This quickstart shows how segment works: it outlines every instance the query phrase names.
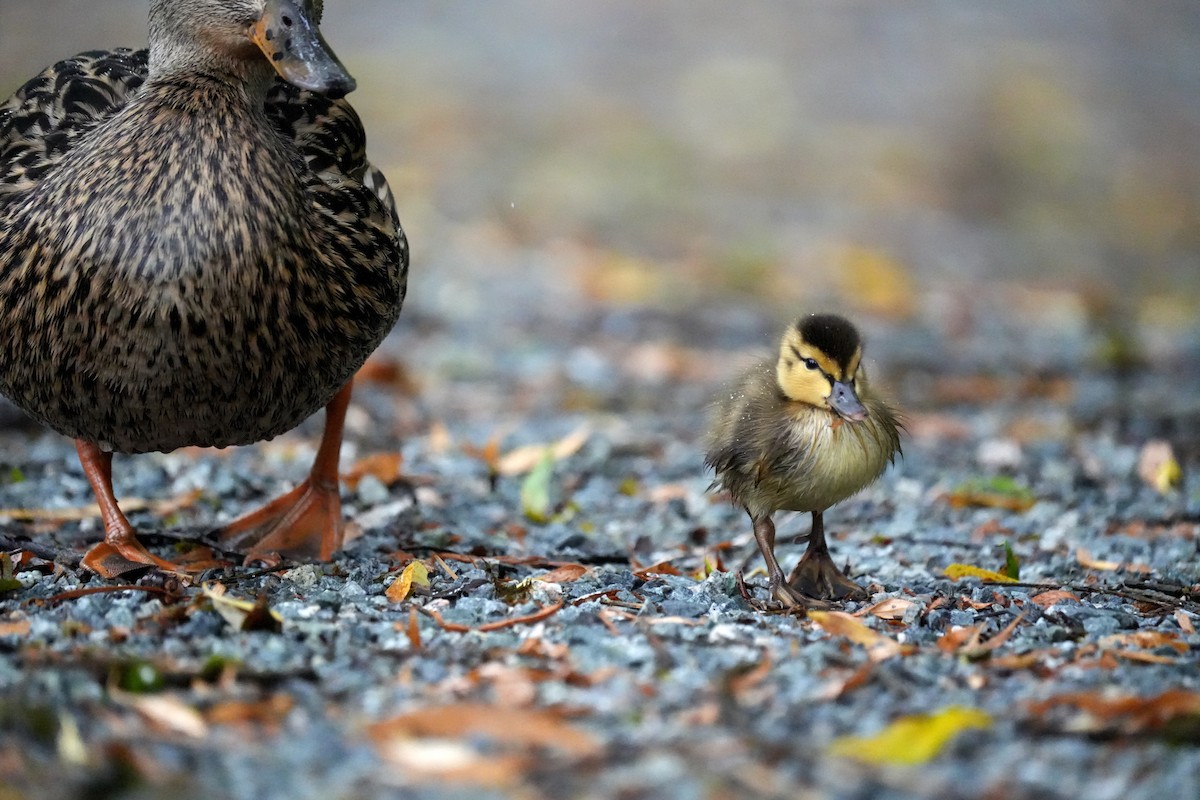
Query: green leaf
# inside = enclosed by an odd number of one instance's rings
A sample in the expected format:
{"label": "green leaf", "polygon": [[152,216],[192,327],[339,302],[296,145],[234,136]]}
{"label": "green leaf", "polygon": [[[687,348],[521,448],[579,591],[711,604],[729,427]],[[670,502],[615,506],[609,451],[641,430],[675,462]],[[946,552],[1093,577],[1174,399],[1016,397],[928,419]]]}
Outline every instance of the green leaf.
{"label": "green leaf", "polygon": [[137,694],[147,694],[161,691],[165,686],[165,679],[161,672],[152,664],[142,661],[137,661],[117,667],[117,678],[116,682],[120,689]]}
{"label": "green leaf", "polygon": [[555,459],[552,451],[547,448],[538,462],[522,482],[520,493],[522,508],[525,517],[535,524],[546,524],[554,518],[554,500],[555,488],[553,483]]}
{"label": "green leaf", "polygon": [[1020,563],[1007,539],[1004,543],[1005,557],[1005,566],[1004,573],[1015,581],[1020,579]]}
{"label": "green leaf", "polygon": [[0,553],[0,593],[5,593],[18,590],[23,588],[23,584],[14,577],[14,565],[12,560],[8,553]]}
{"label": "green leaf", "polygon": [[1008,476],[996,476],[988,478],[971,478],[958,486],[946,497],[953,507],[987,507],[1000,508],[1018,512],[1026,511],[1036,503],[1036,497],[1030,489]]}

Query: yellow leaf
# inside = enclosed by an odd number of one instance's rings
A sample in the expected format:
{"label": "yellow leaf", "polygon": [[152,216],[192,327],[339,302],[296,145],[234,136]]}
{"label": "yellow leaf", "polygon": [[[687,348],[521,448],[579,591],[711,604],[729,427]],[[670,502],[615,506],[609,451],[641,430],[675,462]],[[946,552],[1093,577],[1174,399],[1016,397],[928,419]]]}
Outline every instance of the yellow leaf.
{"label": "yellow leaf", "polygon": [[1170,443],[1164,440],[1151,440],[1144,445],[1139,457],[1138,472],[1143,481],[1156,490],[1159,494],[1168,495],[1182,483],[1182,470]]}
{"label": "yellow leaf", "polygon": [[989,581],[1004,583],[1018,583],[1015,579],[1001,573],[961,563],[952,563],[945,568],[944,574],[953,580],[957,580],[967,577],[974,577]]}
{"label": "yellow leaf", "polygon": [[977,709],[955,706],[951,706],[931,714],[907,716],[898,719],[873,736],[857,737],[841,737],[831,744],[830,753],[871,764],[914,765],[926,763],[938,755],[949,741],[965,729],[985,729],[991,727],[992,719],[988,714]]}
{"label": "yellow leaf", "polygon": [[424,586],[429,586],[428,569],[420,560],[413,560],[405,567],[397,578],[390,584],[385,593],[388,600],[394,603],[402,602],[409,595],[413,583]]}
{"label": "yellow leaf", "polygon": [[205,584],[202,588],[204,596],[208,598],[215,610],[234,628],[242,630],[248,618],[265,610],[276,626],[282,626],[283,618],[278,612],[253,601],[226,596],[224,584]]}

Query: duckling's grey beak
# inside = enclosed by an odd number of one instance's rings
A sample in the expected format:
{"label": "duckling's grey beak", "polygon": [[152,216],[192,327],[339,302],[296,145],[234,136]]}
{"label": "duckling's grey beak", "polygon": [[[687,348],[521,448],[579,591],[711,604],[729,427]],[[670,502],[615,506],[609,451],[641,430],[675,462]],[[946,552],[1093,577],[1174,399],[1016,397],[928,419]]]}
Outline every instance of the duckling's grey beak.
{"label": "duckling's grey beak", "polygon": [[267,57],[280,76],[292,85],[337,99],[354,90],[356,83],[325,41],[315,21],[317,17],[312,8],[312,0],[268,0],[261,19],[251,28],[251,38]]}
{"label": "duckling's grey beak", "polygon": [[868,415],[867,410],[858,397],[852,385],[838,381],[834,381],[832,386],[832,390],[827,400],[830,407],[842,418],[850,422],[860,422],[866,419]]}

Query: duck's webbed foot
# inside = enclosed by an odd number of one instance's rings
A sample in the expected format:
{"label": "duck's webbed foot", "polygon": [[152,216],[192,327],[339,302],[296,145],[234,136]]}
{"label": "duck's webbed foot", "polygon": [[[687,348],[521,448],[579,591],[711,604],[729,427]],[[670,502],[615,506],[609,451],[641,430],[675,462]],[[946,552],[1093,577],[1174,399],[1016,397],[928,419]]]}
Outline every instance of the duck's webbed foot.
{"label": "duck's webbed foot", "polygon": [[831,608],[830,604],[822,600],[804,593],[794,588],[784,581],[781,573],[777,584],[773,581],[769,581],[769,588],[772,598],[780,604],[785,610],[812,609],[827,609]]}
{"label": "duck's webbed foot", "polygon": [[222,545],[246,554],[246,563],[259,562],[275,566],[282,556],[309,559],[329,560],[343,544],[345,525],[342,517],[338,480],[338,459],[345,415],[352,391],[349,381],[327,406],[324,434],[308,478],[291,491],[222,528],[217,535]]}
{"label": "duck's webbed foot", "polygon": [[113,579],[152,568],[175,572],[180,570],[176,564],[153,555],[137,540],[134,529],[118,506],[112,486],[112,453],[103,451],[94,443],[77,439],[76,446],[81,465],[96,497],[101,513],[105,530],[104,539],[85,554],[81,562],[84,567],[105,579]]}
{"label": "duck's webbed foot", "polygon": [[92,547],[84,556],[81,562],[84,567],[105,579],[110,580],[120,577],[133,578],[135,573],[155,568],[169,572],[177,572],[181,570],[178,565],[152,555],[130,532],[129,538],[117,541],[109,537]]}
{"label": "duck's webbed foot", "polygon": [[767,566],[769,593],[786,611],[829,608],[828,604],[789,585],[786,581],[774,553],[775,530],[772,520],[768,517],[756,519],[752,517],[755,537]]}
{"label": "duck's webbed foot", "polygon": [[833,600],[860,600],[868,598],[867,592],[858,584],[845,576],[832,560],[824,537],[822,512],[813,512],[813,527],[807,550],[788,578],[786,586],[807,596]]}
{"label": "duck's webbed foot", "polygon": [[265,506],[238,519],[221,529],[217,535],[222,545],[246,555],[246,563],[263,563],[269,566],[279,563],[281,555],[292,558],[329,560],[341,546],[345,534],[337,483],[330,486],[310,476],[293,490],[273,500]]}

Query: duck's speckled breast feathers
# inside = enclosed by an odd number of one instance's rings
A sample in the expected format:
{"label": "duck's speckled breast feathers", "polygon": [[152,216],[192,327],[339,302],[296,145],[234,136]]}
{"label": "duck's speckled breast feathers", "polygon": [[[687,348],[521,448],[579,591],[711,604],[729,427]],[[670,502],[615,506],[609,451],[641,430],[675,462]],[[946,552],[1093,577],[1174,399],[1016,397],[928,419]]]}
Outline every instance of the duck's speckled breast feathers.
{"label": "duck's speckled breast feathers", "polygon": [[245,87],[202,75],[145,82],[146,52],[88,53],[50,68],[0,107],[0,313],[0,391],[59,432],[124,451],[168,450],[185,445],[226,445],[250,443],[282,433],[328,402],[387,334],[399,313],[406,283],[407,249],[385,181],[366,161],[363,129],[351,106],[277,83],[264,103],[247,96]]}

